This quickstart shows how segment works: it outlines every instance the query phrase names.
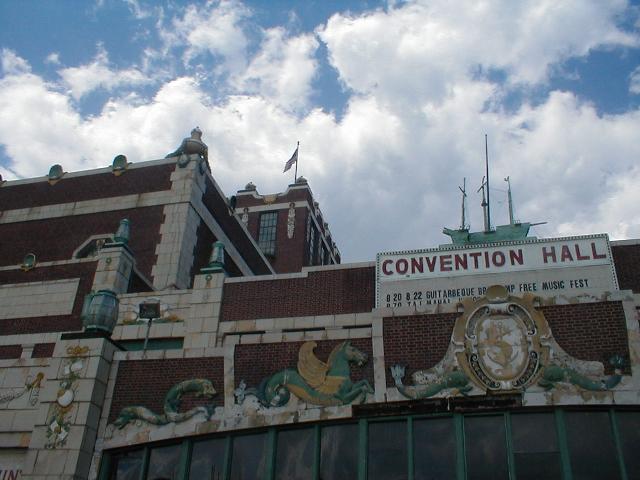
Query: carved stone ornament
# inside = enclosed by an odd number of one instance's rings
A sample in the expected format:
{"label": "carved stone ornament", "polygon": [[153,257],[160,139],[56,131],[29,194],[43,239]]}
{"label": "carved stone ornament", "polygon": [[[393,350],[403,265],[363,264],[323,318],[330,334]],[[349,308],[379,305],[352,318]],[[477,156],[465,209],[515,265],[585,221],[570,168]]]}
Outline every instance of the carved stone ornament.
{"label": "carved stone ornament", "polygon": [[614,375],[604,376],[604,367],[601,362],[580,360],[570,356],[557,343],[542,312],[535,309],[533,295],[525,294],[522,298],[511,296],[503,286],[493,286],[488,288],[485,296],[477,300],[468,299],[462,302],[464,313],[456,320],[450,344],[442,360],[430,369],[415,371],[412,375],[413,385],[404,385],[405,366],[396,364],[389,368],[399,394],[412,399],[425,398],[440,394],[447,396],[460,394],[469,395],[481,392],[521,392],[530,387],[542,388],[547,391],[558,387],[597,391],[611,390],[621,381],[625,358],[615,354],[609,361],[614,368]]}
{"label": "carved stone ornament", "polygon": [[465,347],[456,351],[457,360],[463,371],[480,387],[493,391],[501,391],[520,390],[534,382],[541,372],[540,366],[548,364],[550,349],[547,341],[551,335],[547,322],[541,312],[535,310],[532,295],[526,295],[521,298],[510,296],[503,286],[493,286],[488,289],[485,298],[475,301],[464,301],[464,314],[456,320],[452,340],[453,344]]}
{"label": "carved stone ornament", "polygon": [[241,220],[245,225],[245,227],[248,223],[249,219],[249,209],[246,207],[245,207],[242,215]]}
{"label": "carved stone ornament", "polygon": [[295,222],[295,202],[294,204],[293,202],[289,204],[290,207],[288,212],[287,225],[287,238],[292,239],[294,234]]}
{"label": "carved stone ornament", "polygon": [[190,160],[190,155],[198,155],[204,162],[209,169],[208,160],[208,147],[202,140],[202,132],[199,127],[195,127],[191,132],[190,137],[184,138],[177,150],[166,155],[165,158],[176,157],[178,158],[177,162],[180,168],[183,168],[187,166]]}
{"label": "carved stone ornament", "polygon": [[264,407],[281,407],[287,404],[292,393],[300,399],[310,404],[325,406],[347,405],[353,403],[364,403],[368,394],[373,394],[373,389],[367,380],[360,380],[353,383],[351,379],[350,364],[363,365],[367,360],[367,355],[352,345],[348,340],[335,346],[326,363],[315,356],[314,350],[317,345],[314,341],[304,342],[299,351],[297,369],[285,369],[263,380],[258,388],[246,388],[246,382],[241,380],[239,386],[234,392],[237,402],[242,403],[247,395],[255,395]]}
{"label": "carved stone ornament", "polygon": [[164,403],[164,408],[162,413],[157,413],[144,406],[129,406],[122,409],[118,417],[114,422],[113,425],[120,429],[124,428],[127,424],[137,421],[145,422],[154,425],[165,425],[169,423],[178,423],[183,422],[193,417],[198,414],[203,414],[208,421],[216,408],[213,404],[209,404],[202,406],[197,406],[183,412],[178,412],[181,402],[181,398],[184,394],[193,393],[197,397],[209,399],[215,396],[217,393],[211,381],[207,379],[199,378],[195,378],[180,382],[172,387],[165,396]]}

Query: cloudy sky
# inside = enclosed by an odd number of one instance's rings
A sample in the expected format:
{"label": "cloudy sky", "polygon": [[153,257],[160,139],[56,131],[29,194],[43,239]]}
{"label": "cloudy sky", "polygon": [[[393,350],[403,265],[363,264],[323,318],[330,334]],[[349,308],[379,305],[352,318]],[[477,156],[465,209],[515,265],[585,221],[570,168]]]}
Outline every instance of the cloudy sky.
{"label": "cloudy sky", "polygon": [[510,175],[518,220],[548,223],[531,231],[540,237],[608,232],[613,239],[640,238],[640,5],[622,0],[593,0],[361,1],[292,0],[195,2],[127,0],[65,1],[52,2],[7,0],[0,2],[0,173],[5,180],[45,175],[52,163],[61,163],[67,172],[106,166],[121,152],[134,162],[162,158],[197,124],[203,129],[214,177],[229,196],[252,180],[263,194],[281,191],[293,180],[293,171],[282,174],[283,166],[300,140],[299,173],[307,178],[346,261],[370,261],[378,251],[431,247],[447,241],[441,227],[460,225],[460,186],[466,176],[471,230],[482,230],[479,188],[484,172],[484,135],[488,135],[493,223],[508,223],[505,176]]}

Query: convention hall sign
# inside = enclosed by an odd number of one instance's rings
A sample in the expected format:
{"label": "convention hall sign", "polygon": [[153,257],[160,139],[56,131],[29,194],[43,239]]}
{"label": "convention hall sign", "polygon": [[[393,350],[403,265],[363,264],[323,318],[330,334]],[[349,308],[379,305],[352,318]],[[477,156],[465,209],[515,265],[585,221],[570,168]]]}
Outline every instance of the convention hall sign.
{"label": "convention hall sign", "polygon": [[520,295],[527,292],[544,297],[562,295],[573,296],[591,290],[613,291],[618,289],[608,236],[598,235],[545,239],[537,239],[481,245],[455,246],[430,249],[379,253],[376,262],[376,307],[390,307],[417,306],[457,302],[466,297],[475,298],[482,297],[489,286],[499,284],[505,286],[509,292]]}

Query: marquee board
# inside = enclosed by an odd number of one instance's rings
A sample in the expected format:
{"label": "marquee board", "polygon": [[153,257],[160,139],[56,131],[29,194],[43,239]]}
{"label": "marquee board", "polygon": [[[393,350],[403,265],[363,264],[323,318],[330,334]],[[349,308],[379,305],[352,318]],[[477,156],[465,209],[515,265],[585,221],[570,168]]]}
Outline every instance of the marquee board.
{"label": "marquee board", "polygon": [[618,285],[608,236],[603,234],[549,239],[536,239],[480,245],[448,246],[431,249],[378,253],[376,264],[376,306],[391,308],[449,303],[455,303],[467,297],[475,299],[482,296],[490,285],[503,284],[511,294],[521,295],[528,292],[543,297],[562,295],[575,295],[591,290],[618,291]]}

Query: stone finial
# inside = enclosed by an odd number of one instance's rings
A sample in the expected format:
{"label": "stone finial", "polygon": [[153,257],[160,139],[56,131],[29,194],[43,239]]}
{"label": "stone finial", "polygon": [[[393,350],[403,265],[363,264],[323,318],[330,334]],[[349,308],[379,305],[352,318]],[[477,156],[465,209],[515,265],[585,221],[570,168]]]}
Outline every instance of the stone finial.
{"label": "stone finial", "polygon": [[224,243],[220,241],[216,241],[213,245],[212,253],[208,264],[205,268],[201,269],[201,273],[226,273],[224,269],[225,256],[224,247]]}
{"label": "stone finial", "polygon": [[245,185],[245,190],[256,191],[257,189],[256,185],[252,182],[251,181]]}
{"label": "stone finial", "polygon": [[112,171],[114,175],[119,176],[127,170],[129,164],[126,156],[122,154],[118,154],[113,160],[111,167]]}
{"label": "stone finial", "polygon": [[[183,168],[189,163],[188,155],[196,154],[208,164],[208,147],[202,140],[202,132],[199,127],[195,127],[191,132],[191,136],[183,139],[181,144],[176,151],[167,154],[165,158],[174,157],[178,157],[178,165]],[[185,155],[188,158],[184,158]]]}
{"label": "stone finial", "polygon": [[128,244],[130,236],[130,223],[128,219],[121,219],[118,229],[114,237],[114,242],[126,245]]}
{"label": "stone finial", "polygon": [[58,181],[63,177],[65,172],[64,173],[63,167],[59,164],[54,164],[50,169],[48,175],[48,180],[51,185],[55,184]]}
{"label": "stone finial", "polygon": [[22,263],[21,266],[21,270],[25,271],[29,271],[35,267],[37,261],[36,256],[34,253],[28,253],[24,258]]}
{"label": "stone finial", "polygon": [[302,176],[299,176],[296,180],[295,184],[308,184],[308,182],[306,178]]}

